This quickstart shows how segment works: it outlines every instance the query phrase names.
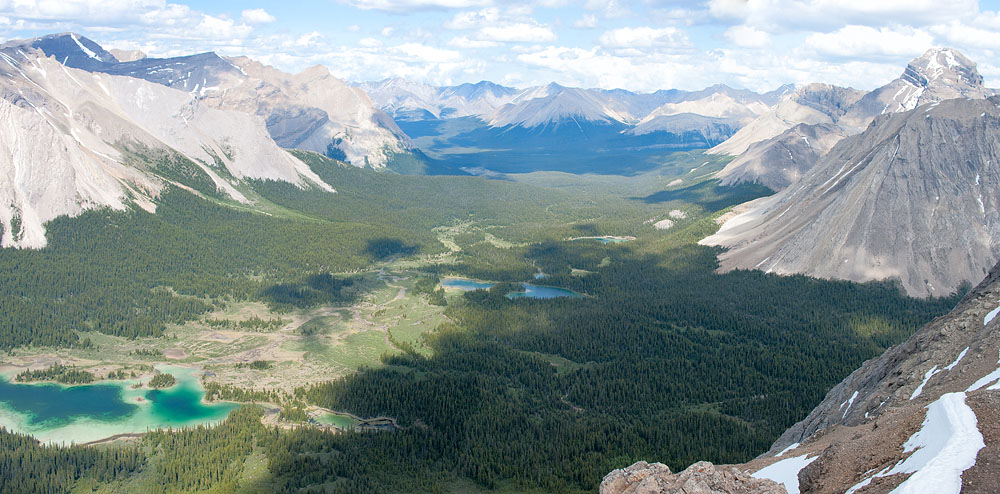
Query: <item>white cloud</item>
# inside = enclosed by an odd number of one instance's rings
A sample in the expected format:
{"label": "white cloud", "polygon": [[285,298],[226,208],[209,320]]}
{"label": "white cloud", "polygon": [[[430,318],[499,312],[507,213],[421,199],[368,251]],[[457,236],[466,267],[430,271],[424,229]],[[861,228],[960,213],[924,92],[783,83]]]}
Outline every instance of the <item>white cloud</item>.
{"label": "white cloud", "polygon": [[708,4],[711,15],[717,18],[725,20],[730,19],[741,19],[748,15],[749,9],[748,1],[744,0],[710,0]]}
{"label": "white cloud", "polygon": [[251,24],[264,24],[273,22],[277,20],[275,17],[262,8],[252,9],[242,11],[241,18],[244,22]]}
{"label": "white cloud", "polygon": [[354,24],[347,26],[347,30],[350,32],[359,32],[361,29],[360,25]]}
{"label": "white cloud", "polygon": [[452,62],[462,59],[461,54],[454,50],[441,49],[417,43],[405,43],[394,48],[395,51],[424,62]]}
{"label": "white cloud", "polygon": [[939,36],[950,45],[956,45],[973,47],[993,50],[1000,49],[1000,31],[971,26],[957,21],[953,21],[949,23],[930,27],[930,31]]}
{"label": "white cloud", "polygon": [[731,43],[737,46],[752,48],[761,48],[769,46],[771,43],[770,35],[766,32],[749,26],[740,25],[730,27],[724,34],[724,37]]}
{"label": "white cloud", "polygon": [[974,15],[978,10],[978,0],[951,0],[946,2],[938,0],[709,0],[709,13],[719,21],[750,25],[770,32],[819,31],[829,31],[847,25],[879,26],[890,25],[908,25],[914,27],[924,27]]}
{"label": "white cloud", "polygon": [[358,42],[359,46],[369,48],[373,48],[382,46],[382,42],[375,38],[367,37],[359,40]]}
{"label": "white cloud", "polygon": [[315,47],[319,46],[322,36],[319,32],[313,30],[313,32],[302,35],[295,40],[294,45],[298,48],[302,48]]}
{"label": "white cloud", "polygon": [[673,27],[655,28],[642,26],[644,27],[627,27],[607,31],[601,35],[598,41],[602,46],[616,48],[634,48],[669,47],[689,47],[691,44],[687,34],[683,31]]}
{"label": "white cloud", "polygon": [[493,4],[493,0],[341,0],[346,3],[361,9],[368,10],[378,10],[395,13],[401,13],[419,10],[438,9],[454,9],[487,6]]}
{"label": "white cloud", "polygon": [[486,24],[497,22],[500,18],[500,11],[496,8],[489,8],[476,11],[465,11],[457,13],[455,16],[444,24],[445,28],[456,30],[465,30],[478,28]]}
{"label": "white cloud", "polygon": [[883,27],[878,29],[866,26],[850,25],[829,33],[817,33],[807,36],[803,47],[823,56],[858,59],[882,58],[904,56],[918,56],[934,44],[933,36],[923,30],[911,28],[901,28],[895,29]]}
{"label": "white cloud", "polygon": [[105,22],[124,22],[137,19],[141,14],[153,10],[162,9],[166,7],[164,0],[124,0],[111,2],[99,0],[1,0],[0,5],[0,13],[8,14],[13,17],[34,20],[64,20],[71,19],[82,23]]}
{"label": "white cloud", "polygon": [[585,14],[584,16],[573,23],[573,27],[577,28],[588,29],[595,28],[597,25],[597,17],[593,14]]}
{"label": "white cloud", "polygon": [[627,5],[623,5],[621,0],[587,0],[584,5],[584,8],[594,11],[599,11],[604,18],[619,18],[627,16],[631,14],[631,10]]}
{"label": "white cloud", "polygon": [[[590,49],[551,46],[518,55],[517,60],[527,65],[542,69],[542,73],[550,79],[566,85],[583,87],[626,88],[647,91],[663,88],[673,88],[678,87],[691,88],[691,84],[701,83],[689,76],[694,68],[685,57],[658,54],[654,57],[640,58],[620,56],[603,52],[597,47]],[[545,83],[537,78],[530,82],[534,84]]]}
{"label": "white cloud", "polygon": [[462,48],[472,48],[476,49],[481,48],[491,48],[500,46],[500,43],[491,41],[475,39],[471,39],[465,36],[456,36],[449,40],[447,44],[452,47],[461,49]]}
{"label": "white cloud", "polygon": [[501,42],[543,42],[554,41],[556,37],[555,33],[547,27],[535,24],[525,23],[515,23],[504,25],[483,27],[477,34],[477,38],[481,40]]}

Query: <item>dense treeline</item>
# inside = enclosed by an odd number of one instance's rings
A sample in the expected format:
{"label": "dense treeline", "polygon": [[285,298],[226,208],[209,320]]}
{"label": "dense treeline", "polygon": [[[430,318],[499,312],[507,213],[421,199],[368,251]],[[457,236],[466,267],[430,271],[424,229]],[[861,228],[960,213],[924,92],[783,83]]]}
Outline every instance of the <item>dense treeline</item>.
{"label": "dense treeline", "polygon": [[73,367],[56,364],[44,369],[22,371],[15,376],[15,380],[19,382],[26,382],[50,380],[65,384],[84,384],[93,382],[96,378],[93,374],[87,371]]}
{"label": "dense treeline", "polygon": [[[435,355],[428,359],[415,354],[387,358],[388,368],[368,371],[300,391],[311,402],[363,416],[393,416],[404,426],[423,425],[394,434],[402,444],[418,434],[459,473],[491,488],[511,481],[521,488],[589,492],[606,472],[634,460],[654,458],[678,469],[700,459],[726,463],[745,461],[766,449],[778,434],[808,412],[831,386],[864,361],[904,338],[915,328],[954,305],[958,297],[919,300],[906,297],[892,284],[819,281],[802,276],[779,277],[745,270],[717,276],[714,250],[693,246],[658,254],[661,244],[606,246],[565,242],[536,246],[528,255],[552,277],[545,282],[590,294],[583,299],[506,299],[506,289],[470,292],[446,311],[456,326],[442,327],[430,342]],[[592,270],[588,276],[571,276],[569,266]]]}
{"label": "dense treeline", "polygon": [[219,493],[236,492],[237,481],[242,469],[242,461],[254,448],[257,436],[263,438],[266,432],[260,421],[262,411],[256,407],[243,407],[233,411],[227,420],[213,428],[202,426],[177,430],[163,430],[152,432],[146,436],[146,443],[161,454],[156,460],[156,473],[160,481],[154,484],[153,492],[180,493],[206,490],[210,488]]}
{"label": "dense treeline", "polygon": [[53,494],[70,492],[78,481],[84,478],[103,483],[124,478],[140,470],[146,459],[141,448],[126,446],[107,450],[80,446],[62,447],[41,445],[29,435],[9,432],[0,427],[0,492],[26,494]]}
{"label": "dense treeline", "polygon": [[157,372],[150,380],[148,383],[148,387],[159,389],[168,388],[174,386],[176,383],[176,378],[172,374],[166,373],[161,373]]}

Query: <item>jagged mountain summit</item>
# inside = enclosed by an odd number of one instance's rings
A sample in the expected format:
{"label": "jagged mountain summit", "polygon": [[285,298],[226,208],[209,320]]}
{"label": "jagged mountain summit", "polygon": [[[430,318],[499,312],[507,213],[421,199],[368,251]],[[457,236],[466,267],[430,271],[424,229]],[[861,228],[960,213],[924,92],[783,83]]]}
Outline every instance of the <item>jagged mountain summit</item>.
{"label": "jagged mountain summit", "polygon": [[894,278],[912,296],[947,295],[964,282],[979,279],[1000,255],[1000,207],[995,192],[1000,186],[1000,96],[982,100],[954,99],[922,106],[912,111],[880,115],[864,133],[842,140],[794,185],[773,196],[758,201],[745,212],[728,220],[717,233],[701,242],[730,248],[719,256],[722,269],[757,269],[781,274],[802,273],[817,277],[865,281]]}
{"label": "jagged mountain summit", "polygon": [[917,106],[954,98],[982,99],[995,92],[983,86],[983,80],[972,61],[951,48],[930,49],[909,63],[900,77],[868,93],[821,84],[811,84],[802,88],[756,120],[747,125],[725,142],[711,149],[709,153],[734,155],[738,157],[718,175],[725,183],[756,182],[780,191],[791,183],[780,170],[796,170],[799,175],[813,166],[830,147],[821,145],[806,152],[797,152],[787,145],[803,133],[800,124],[823,125],[810,130],[814,142],[824,141],[829,142],[863,131],[877,115],[911,110]]}
{"label": "jagged mountain summit", "polygon": [[543,86],[529,88],[521,91],[508,103],[486,117],[490,127],[507,127],[511,126],[527,128],[548,127],[557,127],[564,123],[609,125],[623,128],[636,120],[636,116],[630,113],[628,107],[606,93],[577,88],[570,88],[553,83]]}
{"label": "jagged mountain summit", "polygon": [[956,98],[983,99],[995,93],[983,85],[983,79],[976,68],[976,64],[957,51],[949,48],[931,49],[909,63],[900,77],[883,86],[872,91],[859,100],[841,119],[841,124],[850,131],[859,132],[865,128],[875,116],[884,114],[911,110],[921,105]]}
{"label": "jagged mountain summit", "polygon": [[[43,224],[57,216],[77,214],[84,210],[105,207],[121,209],[134,205],[153,212],[157,195],[168,185],[248,203],[243,179],[265,179],[287,181],[305,187],[316,187],[334,191],[304,164],[277,146],[267,133],[262,119],[245,113],[220,110],[201,103],[197,95],[139,79],[85,71],[69,67],[24,44],[0,47],[0,93],[0,117],[6,130],[0,138],[4,159],[0,159],[0,219],[3,246],[40,248],[46,244]],[[109,54],[93,51],[95,57],[106,58]],[[85,41],[70,35],[84,46]]]}
{"label": "jagged mountain summit", "polygon": [[1000,263],[996,264],[982,282],[967,294],[953,311],[929,323],[903,343],[864,364],[836,386],[808,416],[782,434],[769,451],[747,464],[717,467],[701,461],[679,475],[672,475],[663,465],[642,463],[609,474],[600,488],[602,494],[645,492],[675,492],[659,489],[697,476],[703,479],[735,479],[710,492],[691,489],[676,492],[754,493],[771,492],[753,483],[753,479],[768,479],[782,483],[790,494],[876,494],[895,493],[972,494],[996,492],[1000,467],[995,460],[1000,454],[1000,317]]}
{"label": "jagged mountain summit", "polygon": [[282,147],[310,150],[348,161],[357,166],[385,167],[395,156],[410,154],[414,146],[388,115],[375,107],[364,91],[349,86],[321,67],[314,67],[297,74],[287,74],[242,57],[229,59],[211,52],[165,59],[135,56],[133,60],[121,61],[91,40],[72,32],[11,42],[4,46],[37,48],[65,65],[89,71],[139,78],[194,94],[207,104],[222,109],[233,109],[260,116],[265,119],[269,133]]}

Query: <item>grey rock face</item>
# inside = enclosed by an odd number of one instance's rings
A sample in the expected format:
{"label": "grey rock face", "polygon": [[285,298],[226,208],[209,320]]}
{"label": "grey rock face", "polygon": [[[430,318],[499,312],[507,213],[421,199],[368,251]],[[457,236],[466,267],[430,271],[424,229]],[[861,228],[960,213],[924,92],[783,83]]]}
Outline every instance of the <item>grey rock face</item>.
{"label": "grey rock face", "polygon": [[624,469],[615,470],[606,476],[600,487],[600,494],[786,494],[785,488],[772,480],[752,478],[747,472],[731,466],[716,466],[708,462],[697,462],[678,474],[671,474],[669,468],[659,463],[650,464],[640,461]]}
{"label": "grey rock face", "polygon": [[911,296],[948,295],[964,281],[981,279],[1000,254],[1000,201],[995,192],[1000,186],[1000,98],[985,100],[956,99],[920,107],[910,112],[882,115],[864,133],[842,140],[797,183],[745,213],[731,219],[715,234],[701,243],[729,247],[720,257],[722,269],[758,269],[781,274],[802,273],[817,277],[861,281],[896,279]]}
{"label": "grey rock face", "polygon": [[744,153],[729,163],[718,175],[723,185],[731,185],[739,183],[757,183],[778,191],[783,190],[803,176],[812,166],[846,135],[840,127],[832,124],[800,124],[777,136],[751,145]]}
{"label": "grey rock face", "polygon": [[[833,124],[839,129],[825,134],[829,138],[848,136],[861,132],[879,115],[911,110],[921,105],[956,98],[981,99],[992,95],[993,91],[984,87],[982,78],[973,62],[955,50],[944,48],[929,50],[923,55],[910,62],[901,76],[888,84],[866,94],[857,90],[821,84],[810,84],[799,89],[766,114],[749,124],[727,141],[712,149],[712,153],[739,155],[720,175],[726,184],[757,181],[779,191],[788,185],[781,179],[783,170],[806,171],[837,141],[830,140],[826,150],[817,149],[818,153],[796,153],[787,146],[788,139],[796,133],[794,129],[785,131],[797,124]],[[782,133],[792,132],[791,136]]]}

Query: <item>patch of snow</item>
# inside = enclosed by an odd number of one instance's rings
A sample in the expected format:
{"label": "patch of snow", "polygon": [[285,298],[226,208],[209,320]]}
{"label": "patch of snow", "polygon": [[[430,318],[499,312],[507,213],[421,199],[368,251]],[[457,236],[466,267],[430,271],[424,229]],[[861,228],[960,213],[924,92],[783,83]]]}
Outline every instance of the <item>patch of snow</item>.
{"label": "patch of snow", "polygon": [[850,409],[854,401],[858,395],[858,391],[855,391],[848,400],[845,401],[841,406],[842,409],[846,403],[847,406],[843,413],[842,418],[845,418],[847,413]]}
{"label": "patch of snow", "polygon": [[856,484],[847,490],[844,494],[852,494],[858,490],[862,488],[867,486],[873,479],[879,477],[884,476],[886,472],[893,467],[889,466],[884,469],[873,476],[867,478]]}
{"label": "patch of snow", "polygon": [[996,381],[1000,380],[1000,369],[997,369],[992,372],[981,378],[971,385],[965,392],[970,392],[978,390]]}
{"label": "patch of snow", "polygon": [[681,184],[682,182],[683,184],[683,180],[678,178],[668,183],[668,187]]}
{"label": "patch of snow", "polygon": [[965,392],[946,393],[927,407],[928,411],[921,429],[912,435],[904,444],[904,452],[914,452],[885,474],[914,473],[908,479],[891,492],[898,494],[959,494],[962,485],[961,474],[973,466],[980,449],[985,447],[983,436],[978,429],[976,415],[965,402]]}
{"label": "patch of snow", "polygon": [[970,347],[966,347],[958,356],[953,362],[944,368],[944,370],[948,370],[949,371],[955,367],[962,359],[966,354]]}
{"label": "patch of snow", "polygon": [[928,382],[936,373],[940,372],[936,365],[926,372],[923,380],[921,384],[915,389],[910,398],[910,400],[917,398],[921,394],[924,387]]}
{"label": "patch of snow", "polygon": [[669,214],[670,217],[676,219],[685,219],[688,215],[683,211],[675,209],[670,211]]}
{"label": "patch of snow", "polygon": [[800,494],[799,490],[798,475],[801,470],[819,457],[807,458],[808,454],[796,457],[790,458],[778,461],[750,475],[756,478],[767,479],[783,484],[789,494]]}
{"label": "patch of snow", "polygon": [[776,455],[774,456],[778,457],[782,456],[789,451],[794,449],[801,445],[797,442],[790,445],[784,449]]}
{"label": "patch of snow", "polygon": [[72,39],[85,54],[89,57],[96,60],[103,62],[103,60],[94,52],[83,45],[79,40],[76,35],[71,33],[70,36]]}
{"label": "patch of snow", "polygon": [[984,315],[983,325],[985,326],[991,321],[999,314],[1000,314],[1000,306],[998,306],[998,307],[989,312],[985,317]]}

